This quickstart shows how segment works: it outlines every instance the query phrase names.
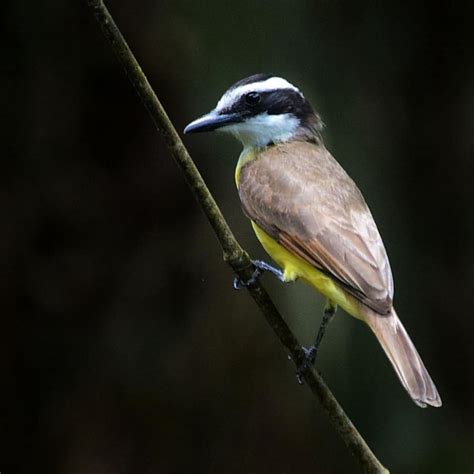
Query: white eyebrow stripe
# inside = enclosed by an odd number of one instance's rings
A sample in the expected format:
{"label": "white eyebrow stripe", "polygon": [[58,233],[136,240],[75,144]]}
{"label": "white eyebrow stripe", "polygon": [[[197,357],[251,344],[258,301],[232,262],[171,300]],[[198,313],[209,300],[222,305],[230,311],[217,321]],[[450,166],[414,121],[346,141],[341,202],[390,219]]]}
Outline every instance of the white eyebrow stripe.
{"label": "white eyebrow stripe", "polygon": [[265,92],[283,89],[290,89],[295,91],[303,97],[303,95],[299,89],[281,77],[272,77],[267,80],[243,85],[229,91],[224,94],[217,104],[215,111],[219,111],[228,108],[242,96],[249,92],[255,91],[256,92]]}

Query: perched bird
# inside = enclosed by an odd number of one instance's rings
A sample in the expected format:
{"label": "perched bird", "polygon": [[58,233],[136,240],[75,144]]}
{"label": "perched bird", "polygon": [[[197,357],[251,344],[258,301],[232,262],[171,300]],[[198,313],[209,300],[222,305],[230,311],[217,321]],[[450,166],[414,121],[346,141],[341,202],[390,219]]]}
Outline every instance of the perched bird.
{"label": "perched bird", "polygon": [[[394,286],[389,261],[382,240],[370,211],[358,187],[324,146],[321,136],[323,123],[299,89],[282,78],[263,74],[256,74],[237,82],[228,89],[211,112],[192,122],[184,129],[185,134],[217,130],[231,133],[243,143],[243,150],[238,161],[235,178],[244,212],[251,220],[254,231],[266,251],[282,270],[260,261],[253,261],[256,268],[253,280],[264,271],[269,271],[285,282],[303,279],[327,298],[323,320],[314,345],[307,353],[306,365],[313,362],[326,327],[339,305],[351,315],[365,322],[374,333],[393,366],[402,384],[417,405],[439,407],[442,403],[437,390],[420,357],[393,307]],[[237,282],[237,287],[253,283],[249,282]]]}

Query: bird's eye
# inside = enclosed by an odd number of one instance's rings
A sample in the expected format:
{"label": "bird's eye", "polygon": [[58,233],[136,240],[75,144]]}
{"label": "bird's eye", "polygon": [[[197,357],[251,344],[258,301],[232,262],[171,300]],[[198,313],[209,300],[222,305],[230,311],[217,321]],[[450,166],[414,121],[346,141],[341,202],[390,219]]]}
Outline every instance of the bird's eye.
{"label": "bird's eye", "polygon": [[250,106],[254,106],[258,104],[260,102],[261,96],[256,92],[250,92],[245,95],[245,100],[246,104]]}

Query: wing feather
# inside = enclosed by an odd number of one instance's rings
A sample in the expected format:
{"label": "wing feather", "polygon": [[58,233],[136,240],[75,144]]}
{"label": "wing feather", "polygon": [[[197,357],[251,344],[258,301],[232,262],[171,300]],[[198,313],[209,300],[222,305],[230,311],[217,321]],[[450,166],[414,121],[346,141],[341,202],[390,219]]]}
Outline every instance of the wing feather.
{"label": "wing feather", "polygon": [[392,306],[393,294],[393,280],[387,255],[379,233],[369,209],[356,185],[324,147],[303,141],[272,146],[260,153],[258,159],[249,162],[240,169],[239,194],[245,213],[285,248],[333,278],[344,288],[362,302],[381,314],[388,314]]}

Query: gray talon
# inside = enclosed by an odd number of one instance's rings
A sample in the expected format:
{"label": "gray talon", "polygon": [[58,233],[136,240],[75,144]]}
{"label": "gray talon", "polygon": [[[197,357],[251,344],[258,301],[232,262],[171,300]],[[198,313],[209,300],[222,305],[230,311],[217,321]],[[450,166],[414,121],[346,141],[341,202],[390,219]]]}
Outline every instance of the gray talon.
{"label": "gray talon", "polygon": [[309,367],[313,365],[316,359],[317,352],[317,348],[315,346],[311,346],[309,349],[302,347],[303,352],[304,351],[305,355],[302,361],[297,368],[296,374],[297,380],[300,385],[303,385],[304,374]]}
{"label": "gray talon", "polygon": [[262,269],[254,265],[254,270],[251,277],[246,281],[244,281],[239,277],[238,276],[234,278],[233,285],[234,289],[238,290],[255,285],[263,273]]}
{"label": "gray talon", "polygon": [[235,277],[233,283],[233,288],[237,290],[255,285],[265,271],[267,271],[271,273],[277,278],[284,283],[284,272],[270,265],[263,261],[259,260],[251,260],[252,264],[254,268],[253,274],[247,281],[243,281],[239,276]]}

